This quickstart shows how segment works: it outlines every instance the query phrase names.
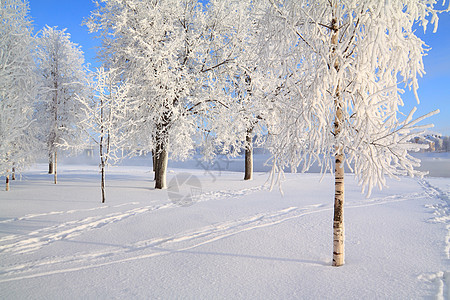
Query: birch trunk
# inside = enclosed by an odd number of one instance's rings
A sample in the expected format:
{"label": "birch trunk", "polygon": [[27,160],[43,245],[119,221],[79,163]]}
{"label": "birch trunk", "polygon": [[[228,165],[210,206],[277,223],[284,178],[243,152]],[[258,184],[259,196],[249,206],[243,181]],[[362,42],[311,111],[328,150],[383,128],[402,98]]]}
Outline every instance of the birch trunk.
{"label": "birch trunk", "polygon": [[344,173],[343,158],[344,158],[342,154],[337,154],[335,160],[335,197],[334,208],[333,231],[333,266],[340,266],[344,264],[344,240],[345,238],[344,231]]}
{"label": "birch trunk", "polygon": [[106,199],[105,192],[105,165],[103,160],[102,159],[101,174],[101,185],[102,199],[102,203],[105,203],[105,197]]}
{"label": "birch trunk", "polygon": [[[101,187],[102,199],[102,203],[105,203],[105,161],[103,151],[103,135],[102,135],[100,139],[100,143],[99,148],[101,164],[100,163],[101,169]],[[103,134],[103,132],[101,133]]]}
{"label": "birch trunk", "polygon": [[54,184],[57,184],[57,151],[54,152],[53,168],[54,180]]}
{"label": "birch trunk", "polygon": [[253,154],[252,135],[252,131],[253,130],[249,129],[246,134],[246,138],[245,159],[245,171],[244,180],[250,180],[252,179],[253,171]]}
{"label": "birch trunk", "polygon": [[[101,165],[100,163],[101,169],[101,185],[102,203],[105,203],[105,165],[106,163],[104,153],[104,137],[105,133],[104,120],[104,103],[102,98],[100,101],[101,108],[100,109],[100,121],[101,125],[100,132],[101,136],[100,137],[99,150]],[[106,149],[106,151],[109,155],[109,133],[108,135]]]}
{"label": "birch trunk", "polygon": [[54,121],[53,135],[51,137],[51,144],[52,148],[49,149],[55,149],[53,154],[52,151],[49,158],[50,161],[49,164],[49,172],[50,174],[54,174],[54,182],[56,185],[57,181],[57,169],[56,171],[57,165],[57,152],[55,146],[55,142],[58,135],[57,133],[58,123],[58,83],[54,76],[58,71],[57,69],[55,73],[52,72],[52,74],[54,82],[54,89],[55,93],[53,99]]}
{"label": "birch trunk", "polygon": [[[332,266],[340,266],[344,264],[344,241],[345,237],[344,232],[344,158],[342,145],[341,145],[336,142],[335,149],[336,149],[335,160],[335,192],[334,207],[333,230],[333,257]],[[334,134],[337,139],[342,129],[343,118],[342,103],[342,97],[340,93],[339,82],[336,88],[334,104],[335,104],[335,111]],[[339,30],[338,20],[334,17],[332,21],[332,30],[333,28],[332,42],[333,48],[332,53],[332,57],[334,60],[334,67],[337,72],[339,71],[339,63],[335,53],[338,42]]]}
{"label": "birch trunk", "polygon": [[153,165],[154,179],[152,180],[156,181],[156,168],[157,163],[155,151],[153,148],[152,153],[152,161]]}
{"label": "birch trunk", "polygon": [[55,92],[53,100],[54,118],[54,135],[52,136],[51,143],[53,149],[55,149],[53,155],[51,158],[53,162],[52,165],[53,172],[50,174],[54,174],[54,184],[57,184],[57,151],[55,147],[55,142],[57,139],[58,135],[57,130],[58,132],[58,82],[56,78],[55,79],[56,74],[59,74],[58,65],[56,65],[56,71],[52,74],[54,82],[54,90]]}

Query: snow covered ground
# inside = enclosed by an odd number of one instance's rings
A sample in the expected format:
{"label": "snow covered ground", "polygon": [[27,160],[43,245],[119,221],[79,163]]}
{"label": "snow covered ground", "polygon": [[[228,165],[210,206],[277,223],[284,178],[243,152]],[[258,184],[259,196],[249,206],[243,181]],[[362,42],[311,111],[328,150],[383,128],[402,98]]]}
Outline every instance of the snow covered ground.
{"label": "snow covered ground", "polygon": [[446,177],[427,177],[422,180],[405,178],[400,181],[390,180],[388,189],[375,190],[371,198],[365,199],[351,175],[346,177],[346,265],[338,268],[331,267],[332,235],[333,181],[329,174],[320,182],[320,174],[287,174],[283,187],[284,196],[277,190],[270,192],[263,186],[269,175],[259,171],[252,182],[243,182],[243,174],[230,167],[202,169],[198,162],[179,164],[169,164],[168,190],[154,190],[149,166],[128,165],[109,169],[107,175],[107,203],[100,204],[99,175],[96,165],[60,164],[59,185],[54,185],[45,164],[39,164],[12,183],[10,192],[0,191],[0,299],[301,299],[448,299],[450,291],[450,212],[449,208],[450,170],[441,167],[450,160],[444,156],[439,165]]}

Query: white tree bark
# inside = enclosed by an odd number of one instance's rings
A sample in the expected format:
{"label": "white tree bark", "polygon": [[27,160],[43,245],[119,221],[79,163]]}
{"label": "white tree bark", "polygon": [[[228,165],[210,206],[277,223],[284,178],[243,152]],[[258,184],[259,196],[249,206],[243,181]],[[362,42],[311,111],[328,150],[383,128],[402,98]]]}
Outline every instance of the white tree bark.
{"label": "white tree bark", "polygon": [[152,165],[154,176],[153,180],[156,181],[156,175],[157,163],[155,151],[153,148],[152,153]]}
{"label": "white tree bark", "polygon": [[245,171],[244,180],[251,180],[253,176],[253,159],[252,130],[248,130],[246,134],[246,138],[245,159]]}
{"label": "white tree bark", "polygon": [[101,187],[102,199],[102,203],[105,203],[106,198],[105,191],[105,165],[103,160],[102,158],[101,175]]}
{"label": "white tree bark", "polygon": [[[101,164],[100,163],[101,169],[101,189],[102,199],[102,203],[105,203],[105,159],[103,147],[103,139],[104,129],[102,125],[101,128],[101,132],[102,136],[100,137],[99,150],[100,154],[100,158]],[[101,113],[100,117],[101,119],[102,124],[103,122],[103,108],[102,106]]]}
{"label": "white tree bark", "polygon": [[[344,237],[345,239],[344,230],[344,161],[343,148],[338,141],[335,145],[336,152],[335,159],[335,194],[334,207],[333,230],[333,257],[332,266],[340,266],[344,264]],[[343,118],[342,103],[342,98],[340,92],[339,82],[335,94],[335,111],[334,134],[337,140],[342,129]],[[333,33],[332,38],[332,57],[334,60],[334,67],[337,73],[339,70],[339,63],[335,54],[335,51],[338,43],[339,31],[339,25],[337,19],[333,17],[332,24]]]}
{"label": "white tree bark", "polygon": [[54,177],[54,184],[57,184],[57,151],[55,150],[54,154],[54,158],[53,162],[54,172],[53,171]]}

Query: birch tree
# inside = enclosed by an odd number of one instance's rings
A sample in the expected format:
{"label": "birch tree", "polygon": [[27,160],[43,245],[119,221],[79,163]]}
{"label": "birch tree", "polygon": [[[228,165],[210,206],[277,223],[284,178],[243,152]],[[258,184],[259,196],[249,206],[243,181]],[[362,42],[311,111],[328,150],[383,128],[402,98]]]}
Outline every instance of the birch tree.
{"label": "birch tree", "polygon": [[280,122],[276,127],[270,128],[273,137],[271,149],[274,154],[275,171],[289,166],[295,169],[300,166],[304,172],[315,162],[319,163],[324,171],[335,172],[335,200],[333,226],[333,267],[344,264],[344,163],[352,170],[363,190],[369,194],[374,186],[383,187],[386,183],[386,176],[397,178],[404,175],[419,176],[425,174],[414,169],[421,162],[410,155],[410,151],[417,151],[421,146],[411,142],[412,137],[427,126],[417,123],[436,112],[413,120],[414,109],[407,115],[401,113],[403,88],[410,88],[416,93],[417,101],[418,78],[424,74],[423,57],[426,52],[426,45],[413,33],[416,25],[426,30],[430,23],[437,29],[438,12],[435,1],[406,0],[402,1],[347,1],[341,0],[311,1],[270,0],[271,9],[260,14],[266,30],[261,39],[265,46],[260,51],[261,64],[269,68],[274,64],[284,65],[280,72],[289,92],[278,95],[277,102]]}
{"label": "birch tree", "polygon": [[33,124],[32,120],[33,104],[36,94],[36,82],[34,64],[32,53],[34,45],[31,21],[28,15],[28,2],[19,0],[0,1],[0,122],[0,175],[6,175],[6,190],[9,190],[9,176],[28,164],[34,157],[33,146],[35,142],[33,138]]}
{"label": "birch tree", "polygon": [[70,41],[70,36],[65,29],[61,30],[47,26],[39,32],[37,43],[38,43],[36,56],[39,78],[41,82],[41,90],[37,107],[36,118],[42,130],[40,136],[49,158],[49,173],[54,174],[54,183],[57,184],[57,157],[59,145],[65,143],[69,143],[73,145],[80,144],[83,140],[82,131],[79,130],[81,122],[85,117],[82,113],[81,104],[77,99],[76,95],[81,95],[87,92],[88,73],[84,61],[83,53],[78,45]]}
{"label": "birch tree", "polygon": [[129,129],[132,125],[128,117],[132,107],[132,101],[127,101],[127,84],[120,81],[120,75],[114,70],[107,70],[100,68],[95,73],[92,84],[92,90],[94,94],[90,97],[81,98],[79,99],[83,104],[83,109],[88,117],[84,122],[83,126],[92,141],[98,146],[100,159],[101,185],[102,204],[106,199],[106,190],[105,186],[106,166],[116,164],[122,157],[121,152],[127,146]]}
{"label": "birch tree", "polygon": [[197,133],[200,118],[205,117],[208,109],[221,101],[209,97],[207,85],[213,80],[213,73],[234,58],[234,51],[231,40],[227,40],[226,35],[217,35],[217,31],[226,29],[232,16],[227,5],[219,1],[210,1],[211,8],[206,12],[201,3],[195,0],[136,1],[102,0],[87,22],[91,32],[97,32],[103,43],[100,55],[105,64],[124,72],[123,76],[129,80],[130,86],[129,97],[140,101],[140,108],[133,117],[137,129],[134,148],[155,153],[155,188],[161,189],[166,187],[166,173],[169,151],[173,158],[185,158],[191,154],[194,148],[193,136]]}

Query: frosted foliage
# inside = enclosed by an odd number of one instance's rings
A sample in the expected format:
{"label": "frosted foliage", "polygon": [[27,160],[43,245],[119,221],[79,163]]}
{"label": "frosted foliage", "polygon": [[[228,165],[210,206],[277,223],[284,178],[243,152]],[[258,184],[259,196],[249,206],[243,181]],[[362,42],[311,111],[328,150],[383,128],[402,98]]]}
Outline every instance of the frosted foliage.
{"label": "frosted foliage", "polygon": [[173,158],[186,158],[193,150],[196,133],[200,133],[211,110],[221,100],[212,96],[211,84],[221,76],[220,72],[235,56],[234,38],[232,38],[235,18],[231,9],[236,1],[231,1],[228,6],[222,1],[210,1],[208,11],[196,0],[139,1],[135,0],[126,1],[102,0],[97,9],[86,22],[91,32],[96,32],[103,42],[99,56],[105,65],[123,71],[122,76],[128,80],[130,87],[128,98],[139,102],[139,109],[134,111],[133,119],[135,129],[130,137],[134,149],[149,152],[155,149],[168,149]]}
{"label": "frosted foliage", "polygon": [[196,128],[196,120],[191,116],[186,116],[186,117],[175,120],[171,126],[171,128],[168,139],[168,149],[171,154],[172,152],[172,159],[177,159],[182,160],[186,159],[191,155],[195,145],[193,138],[197,133]]}
{"label": "frosted foliage", "polygon": [[[274,76],[274,72],[266,72],[255,63],[258,53],[255,49],[259,46],[258,39],[259,26],[258,22],[258,16],[252,13],[257,8],[261,8],[268,3],[261,2],[257,3],[251,1],[239,1],[239,3],[226,3],[235,19],[232,31],[226,31],[228,35],[226,40],[231,40],[236,53],[232,61],[220,74],[221,76],[211,81],[210,87],[215,98],[221,101],[216,101],[216,105],[210,112],[210,117],[208,126],[209,132],[203,146],[207,149],[219,149],[222,153],[234,156],[238,155],[243,149],[255,146],[260,146],[264,143],[267,132],[267,125],[271,108],[266,99],[281,87],[279,78]],[[245,138],[250,136],[251,144]]]}
{"label": "frosted foliage", "polygon": [[[86,119],[81,122],[82,127],[95,145],[103,147],[101,148],[102,161],[106,164],[115,164],[122,158],[123,150],[128,147],[128,138],[131,126],[131,121],[128,117],[132,110],[134,102],[126,100],[129,87],[126,82],[121,82],[119,73],[115,70],[106,70],[100,67],[94,74],[90,89],[93,94],[89,94],[85,97],[77,96],[77,100],[82,104],[81,109],[87,117]],[[82,148],[83,150],[84,144],[74,146]],[[68,149],[74,145],[65,144]]]}
{"label": "frosted foliage", "polygon": [[[168,144],[169,130],[174,120],[180,117],[184,111],[183,104],[188,103],[191,90],[192,74],[189,70],[193,54],[190,49],[197,40],[190,20],[199,10],[194,7],[180,7],[181,1],[164,1],[160,2],[152,1],[102,1],[101,5],[88,24],[92,30],[106,30],[100,32],[103,36],[102,57],[106,64],[124,71],[123,76],[129,80],[131,86],[129,97],[137,99],[140,103],[140,109],[135,111],[133,118],[136,123],[135,148],[151,151],[157,143]],[[176,122],[179,126],[183,127],[183,122]]]}
{"label": "frosted foliage", "polygon": [[[229,80],[225,81],[225,85],[219,84],[222,89],[214,94],[218,95],[223,94],[221,97],[221,104],[217,105],[210,113],[210,121],[209,128],[212,133],[208,136],[211,141],[223,154],[227,154],[233,156],[240,154],[243,149],[250,147],[263,145],[267,135],[267,122],[269,121],[271,108],[266,102],[266,96],[260,89],[255,87],[253,79],[260,75],[256,69],[250,73],[241,68],[237,68],[229,77]],[[251,137],[253,143],[249,144],[246,139],[247,134]],[[264,79],[269,79],[267,74]]]}
{"label": "frosted foliage", "polygon": [[37,40],[38,45],[36,54],[39,78],[41,82],[41,90],[39,94],[39,100],[36,112],[36,118],[41,128],[39,136],[47,152],[51,153],[63,144],[78,145],[83,143],[85,139],[83,134],[81,121],[86,118],[80,102],[78,96],[83,96],[90,91],[88,90],[89,75],[85,66],[83,54],[79,46],[70,41],[70,35],[65,30],[59,30],[47,26],[40,31]]}
{"label": "frosted foliage", "polygon": [[[412,89],[417,95],[418,79],[425,73],[422,59],[426,50],[424,43],[414,34],[413,25],[417,23],[425,27],[431,23],[437,25],[437,12],[434,8],[437,1],[313,1],[282,1],[270,0],[271,8],[259,12],[261,23],[267,29],[260,34],[260,64],[268,70],[276,67],[287,85],[284,93],[277,97],[276,107],[278,122],[269,128],[273,151],[277,168],[289,167],[307,169],[317,160],[324,170],[332,171],[333,157],[337,149],[342,149],[347,163],[353,170],[363,188],[368,188],[368,194],[376,184],[381,188],[385,183],[385,176],[395,177],[400,175],[421,176],[425,174],[414,170],[420,162],[407,153],[423,147],[412,143],[411,139],[420,133],[420,129],[428,128],[417,124],[423,118],[413,121],[412,112],[406,116],[399,112],[402,105],[402,88]],[[342,107],[342,120],[339,124],[340,132],[335,132],[336,107]]]}
{"label": "frosted foliage", "polygon": [[28,3],[21,0],[8,0],[0,2],[0,119],[0,176],[5,174],[14,166],[16,170],[29,163],[33,156],[33,147],[32,107],[36,91],[36,83],[34,73],[34,63],[32,55],[33,43],[31,22],[28,16]]}

